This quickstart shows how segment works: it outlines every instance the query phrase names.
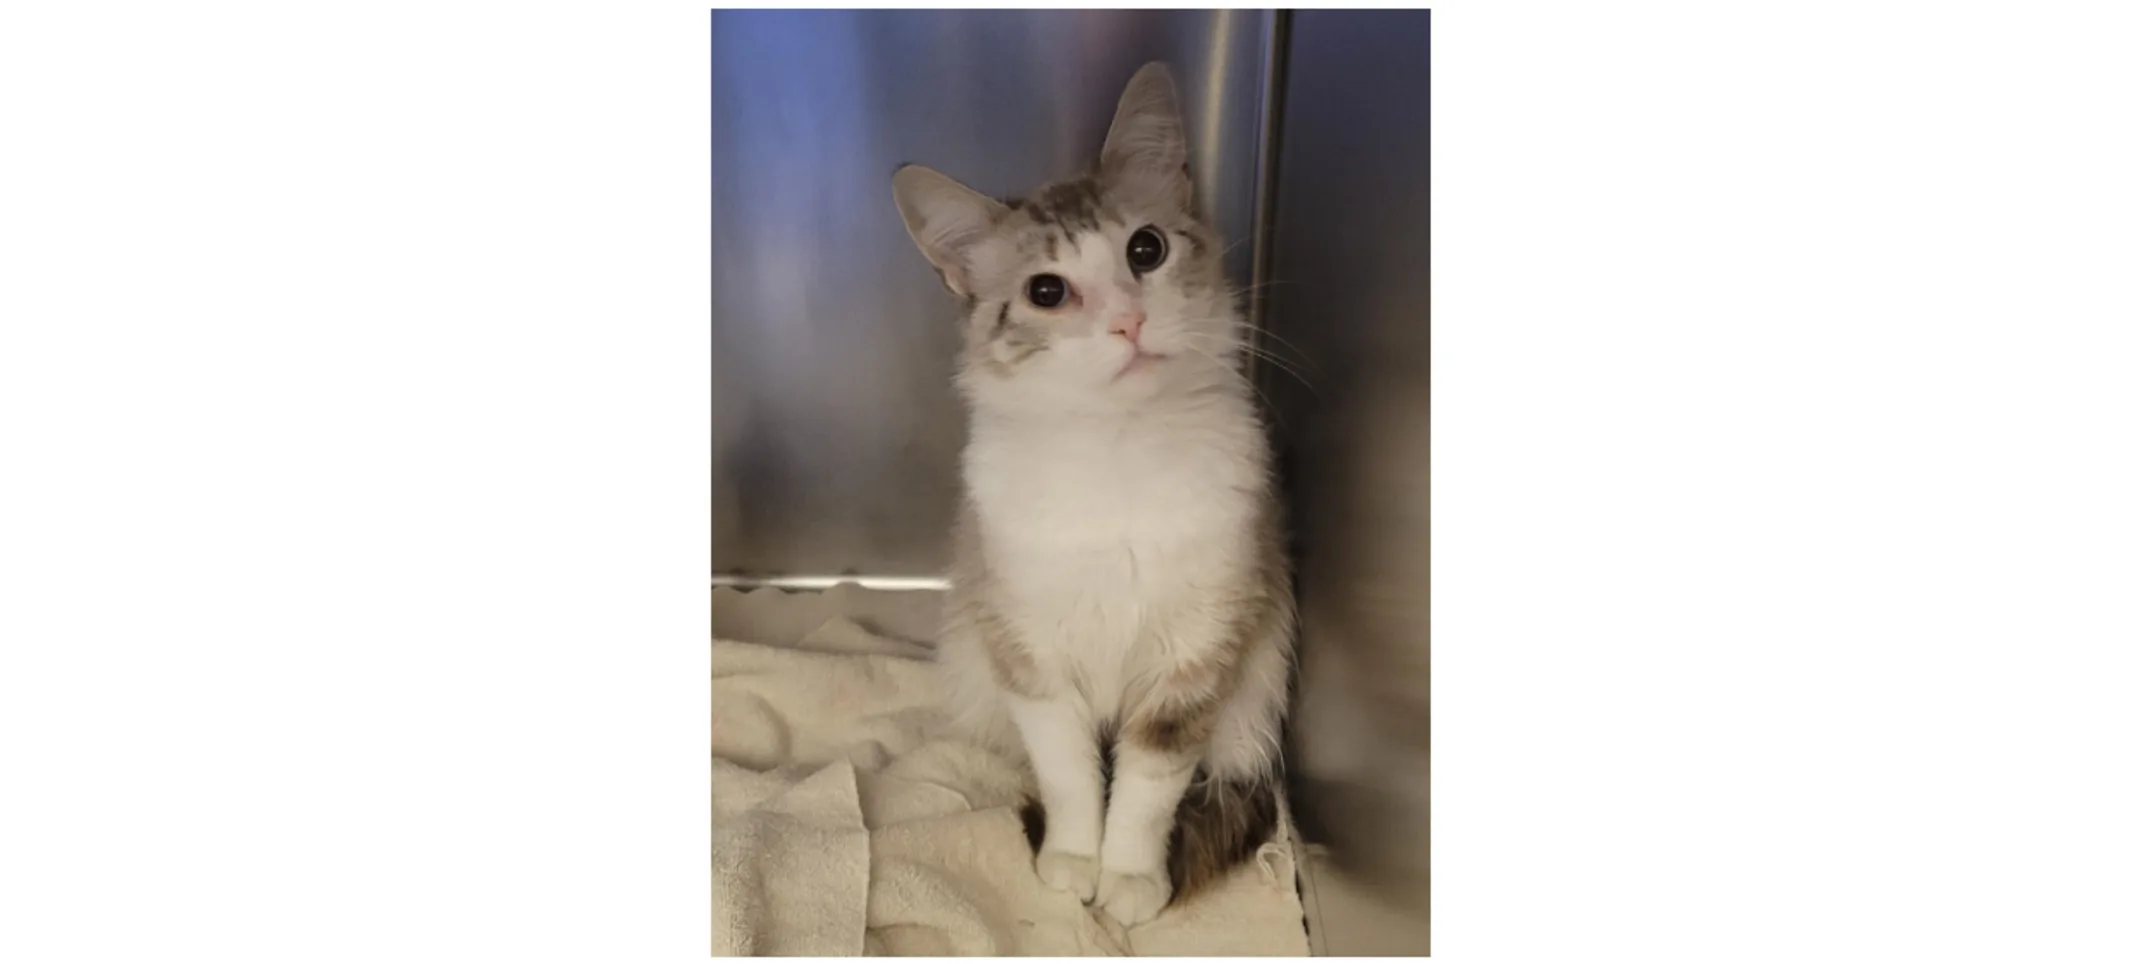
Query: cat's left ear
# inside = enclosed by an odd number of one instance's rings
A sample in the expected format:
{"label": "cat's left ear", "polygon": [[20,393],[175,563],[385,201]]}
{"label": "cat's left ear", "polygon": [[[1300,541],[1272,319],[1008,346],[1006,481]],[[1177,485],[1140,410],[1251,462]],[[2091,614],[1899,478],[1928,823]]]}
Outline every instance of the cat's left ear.
{"label": "cat's left ear", "polygon": [[1164,63],[1152,62],[1139,69],[1130,81],[1121,98],[1101,154],[1100,171],[1102,181],[1115,190],[1152,202],[1172,204],[1185,211],[1190,209],[1192,190],[1187,165],[1187,149],[1184,126],[1177,106],[1174,84]]}

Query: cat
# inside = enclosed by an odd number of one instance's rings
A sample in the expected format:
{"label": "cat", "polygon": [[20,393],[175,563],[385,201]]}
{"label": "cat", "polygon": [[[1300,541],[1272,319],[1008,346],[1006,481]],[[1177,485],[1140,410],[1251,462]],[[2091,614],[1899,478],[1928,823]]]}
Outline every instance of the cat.
{"label": "cat", "polygon": [[1087,175],[999,202],[925,167],[905,165],[893,175],[895,203],[913,240],[963,307],[963,347],[955,381],[971,415],[940,663],[955,718],[971,736],[1031,765],[1040,811],[1027,814],[1039,879],[1132,926],[1212,882],[1269,840],[1277,827],[1281,728],[1287,703],[1295,614],[1270,448],[1242,361],[1245,322],[1222,268],[1220,239],[1195,208],[1183,120],[1164,64],[1140,68],[1121,97],[1097,164]]}

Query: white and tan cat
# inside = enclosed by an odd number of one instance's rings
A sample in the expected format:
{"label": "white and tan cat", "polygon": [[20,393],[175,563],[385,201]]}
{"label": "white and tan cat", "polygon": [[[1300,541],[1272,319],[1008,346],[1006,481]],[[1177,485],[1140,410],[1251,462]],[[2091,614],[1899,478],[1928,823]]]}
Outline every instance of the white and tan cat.
{"label": "white and tan cat", "polygon": [[995,201],[927,168],[905,166],[893,176],[896,200],[910,234],[963,304],[964,346],[957,383],[972,412],[948,619],[940,656],[957,717],[979,739],[1030,761],[1045,814],[1035,869],[1047,884],[1076,894],[1126,924],[1139,924],[1241,861],[1270,836],[1276,824],[1279,734],[1286,703],[1294,612],[1267,442],[1242,365],[1244,323],[1222,269],[1220,240],[1194,209],[1184,130],[1167,70],[1151,63],[1128,83],[1095,170],[1010,201]]}

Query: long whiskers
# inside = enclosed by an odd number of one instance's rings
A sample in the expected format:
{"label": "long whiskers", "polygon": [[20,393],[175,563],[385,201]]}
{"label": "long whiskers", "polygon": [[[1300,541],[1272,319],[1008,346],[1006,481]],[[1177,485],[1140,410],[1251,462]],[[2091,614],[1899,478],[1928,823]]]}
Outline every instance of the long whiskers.
{"label": "long whiskers", "polygon": [[1232,364],[1212,353],[1189,345],[1182,345],[1182,350],[1209,360],[1215,368],[1229,378],[1237,380],[1251,391],[1261,400],[1263,409],[1277,419],[1282,427],[1284,423],[1277,408],[1267,394],[1263,393],[1254,381]]}
{"label": "long whiskers", "polygon": [[[1241,352],[1268,362],[1278,370],[1293,378],[1312,394],[1318,395],[1314,382],[1286,359],[1267,349],[1239,340],[1198,332],[1182,332],[1187,338],[1204,340],[1206,344],[1215,342],[1222,348]],[[1304,364],[1315,367],[1303,359]]]}
{"label": "long whiskers", "polygon": [[[1305,351],[1287,339],[1266,327],[1260,327],[1255,329],[1258,334],[1274,339],[1298,356],[1293,360],[1321,375],[1321,369],[1309,360]],[[1270,279],[1265,281],[1235,287],[1236,295],[1256,293],[1268,288],[1297,283],[1286,279]]]}
{"label": "long whiskers", "polygon": [[[1293,353],[1295,357],[1290,360],[1303,366],[1319,378],[1327,377],[1327,373],[1314,363],[1300,347],[1267,328],[1257,328],[1256,334],[1269,337]],[[1251,344],[1250,349],[1277,364],[1285,364],[1276,353],[1262,346]],[[1299,377],[1297,370],[1294,374]]]}

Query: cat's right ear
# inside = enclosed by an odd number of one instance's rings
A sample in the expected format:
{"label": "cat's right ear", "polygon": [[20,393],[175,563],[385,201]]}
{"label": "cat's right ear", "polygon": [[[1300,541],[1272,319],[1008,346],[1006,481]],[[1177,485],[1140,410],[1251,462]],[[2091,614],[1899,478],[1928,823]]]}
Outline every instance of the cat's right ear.
{"label": "cat's right ear", "polygon": [[899,167],[893,177],[894,196],[906,228],[925,257],[939,270],[947,287],[960,297],[974,297],[974,251],[1004,209],[1004,205],[938,172],[915,164]]}

